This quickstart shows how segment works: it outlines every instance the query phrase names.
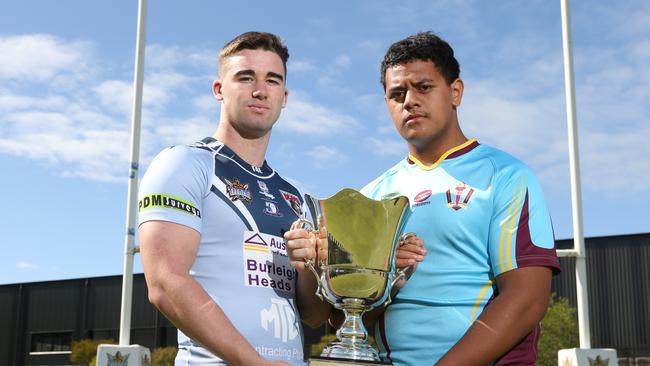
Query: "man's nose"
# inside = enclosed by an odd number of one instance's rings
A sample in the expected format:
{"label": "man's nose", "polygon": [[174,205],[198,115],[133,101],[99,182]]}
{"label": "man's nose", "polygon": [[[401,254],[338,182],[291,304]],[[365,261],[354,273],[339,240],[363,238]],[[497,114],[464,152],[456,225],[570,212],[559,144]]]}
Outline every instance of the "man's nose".
{"label": "man's nose", "polygon": [[415,106],[419,106],[419,102],[417,98],[416,92],[412,90],[407,90],[404,97],[404,107],[406,108],[410,108]]}
{"label": "man's nose", "polygon": [[266,86],[264,82],[260,82],[262,83],[256,83],[255,88],[253,91],[252,96],[255,98],[262,99],[266,99],[267,97]]}

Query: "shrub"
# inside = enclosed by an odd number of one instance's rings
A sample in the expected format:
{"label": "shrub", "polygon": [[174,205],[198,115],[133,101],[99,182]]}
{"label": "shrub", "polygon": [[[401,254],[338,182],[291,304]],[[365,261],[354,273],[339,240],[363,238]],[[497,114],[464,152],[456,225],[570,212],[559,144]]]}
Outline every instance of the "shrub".
{"label": "shrub", "polygon": [[173,366],[174,362],[177,352],[177,347],[159,347],[154,350],[152,354],[152,366]]}
{"label": "shrub", "polygon": [[71,347],[71,351],[70,360],[73,364],[85,366],[90,366],[93,362],[96,356],[97,350],[98,345],[103,344],[114,344],[114,341],[111,339],[102,339],[98,340],[85,339],[77,341],[73,341]]}
{"label": "shrub", "polygon": [[556,298],[555,294],[552,293],[548,310],[544,318],[541,323],[542,331],[538,347],[538,355],[537,366],[555,366],[559,363],[557,354],[560,349],[575,348],[579,347],[578,322],[576,314],[576,309],[571,307],[566,298]]}

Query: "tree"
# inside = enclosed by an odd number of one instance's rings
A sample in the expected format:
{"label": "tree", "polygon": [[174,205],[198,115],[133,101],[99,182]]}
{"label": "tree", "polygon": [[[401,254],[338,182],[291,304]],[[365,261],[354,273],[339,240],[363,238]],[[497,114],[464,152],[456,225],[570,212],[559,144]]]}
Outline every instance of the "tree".
{"label": "tree", "polygon": [[178,351],[176,347],[159,347],[154,350],[152,356],[152,366],[173,366],[176,355]]}
{"label": "tree", "polygon": [[538,355],[537,366],[555,366],[559,363],[557,354],[560,349],[575,348],[579,347],[578,322],[576,314],[576,309],[571,307],[566,298],[557,298],[555,294],[552,294],[547,312],[541,323],[542,332],[538,346]]}
{"label": "tree", "polygon": [[114,340],[110,339],[100,339],[98,340],[84,339],[77,341],[73,341],[71,347],[71,352],[70,359],[73,364],[85,366],[89,366],[92,364],[97,352],[97,347],[101,344],[114,344]]}

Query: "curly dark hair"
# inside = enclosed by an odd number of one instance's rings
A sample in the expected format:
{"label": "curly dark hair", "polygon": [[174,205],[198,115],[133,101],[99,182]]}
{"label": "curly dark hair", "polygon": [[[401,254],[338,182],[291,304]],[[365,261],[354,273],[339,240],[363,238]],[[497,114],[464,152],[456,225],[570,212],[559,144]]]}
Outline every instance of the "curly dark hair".
{"label": "curly dark hair", "polygon": [[404,64],[413,61],[431,61],[445,79],[449,85],[460,76],[460,67],[458,62],[454,56],[454,51],[447,42],[431,32],[420,32],[392,44],[387,51],[381,64],[381,82],[384,88],[386,88],[385,72],[388,68],[400,64]]}
{"label": "curly dark hair", "polygon": [[281,39],[281,38],[274,34],[265,32],[256,32],[252,31],[241,34],[224,45],[219,54],[219,63],[223,64],[224,59],[246,49],[253,50],[260,49],[276,53],[282,60],[286,78],[287,69],[286,64],[289,57],[288,49]]}

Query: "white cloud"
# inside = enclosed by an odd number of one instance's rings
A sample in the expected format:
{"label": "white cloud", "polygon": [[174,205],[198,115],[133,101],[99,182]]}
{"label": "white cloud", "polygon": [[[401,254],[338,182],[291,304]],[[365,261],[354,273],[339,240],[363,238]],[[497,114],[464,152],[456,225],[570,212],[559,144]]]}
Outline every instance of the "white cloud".
{"label": "white cloud", "polygon": [[289,62],[287,66],[288,72],[290,74],[295,72],[296,73],[304,73],[313,72],[317,69],[311,61],[307,60],[298,60],[296,61],[289,61]]}
{"label": "white cloud", "polygon": [[145,67],[150,70],[161,71],[172,70],[176,69],[179,65],[190,65],[197,66],[206,70],[210,70],[210,74],[216,75],[218,62],[218,53],[212,50],[189,48],[182,48],[178,46],[167,46],[159,44],[151,44],[146,46]]}
{"label": "white cloud", "polygon": [[120,80],[108,80],[103,82],[95,88],[95,92],[102,106],[108,111],[116,111],[126,116],[129,116],[131,112],[133,103],[133,84]]}
{"label": "white cloud", "polygon": [[289,101],[278,122],[277,129],[281,131],[292,132],[301,134],[330,135],[348,134],[359,129],[361,125],[354,117],[332,110],[320,104],[309,101],[300,91],[290,93]]}
{"label": "white cloud", "polygon": [[312,158],[312,164],[317,168],[324,168],[332,166],[338,164],[342,163],[348,160],[346,156],[337,149],[330,146],[318,145],[309,150],[305,154]]}
{"label": "white cloud", "polygon": [[334,65],[341,68],[349,68],[349,67],[351,64],[351,58],[347,55],[339,55],[334,61]]}
{"label": "white cloud", "polygon": [[38,267],[37,265],[27,261],[20,261],[16,263],[16,267],[20,269],[27,270],[32,270],[39,269],[39,265]]}
{"label": "white cloud", "polygon": [[369,152],[377,156],[391,156],[402,157],[408,155],[408,148],[407,143],[403,140],[384,138],[381,139],[373,137],[368,137],[366,141],[369,147]]}
{"label": "white cloud", "polygon": [[84,69],[86,64],[89,60],[86,54],[91,53],[91,48],[88,43],[76,41],[67,42],[46,34],[31,34],[18,36],[0,37],[0,79],[9,79],[35,81],[42,81],[53,78],[58,72]]}
{"label": "white cloud", "polygon": [[43,98],[17,95],[13,95],[6,91],[0,91],[0,111],[24,110],[29,109],[42,109],[63,108],[66,102],[65,98],[58,96],[48,96]]}
{"label": "white cloud", "polygon": [[[106,65],[91,63],[84,67],[86,61],[96,59],[92,45],[84,42],[62,40],[48,35],[29,35],[0,38],[0,59],[7,61],[0,65],[0,78],[27,79],[38,87],[26,89],[18,83],[6,83],[0,91],[0,153],[45,162],[60,175],[103,181],[123,182],[127,178],[130,149],[130,129],[132,102],[132,81],[113,78],[97,79],[98,75],[106,76]],[[206,97],[187,96],[191,91],[189,85],[200,78],[186,68],[173,69],[180,64],[196,64],[207,61],[206,53],[174,47],[168,50],[154,46],[152,59],[158,62],[158,71],[146,71],[145,80],[141,154],[145,161],[165,145],[191,142],[202,136],[211,135],[216,127],[213,117],[216,107],[209,111]],[[179,95],[190,101],[183,117],[175,117],[168,114]],[[18,72],[14,59],[24,64]],[[41,95],[33,94],[33,88],[42,91]],[[210,98],[208,83],[205,95]]]}

